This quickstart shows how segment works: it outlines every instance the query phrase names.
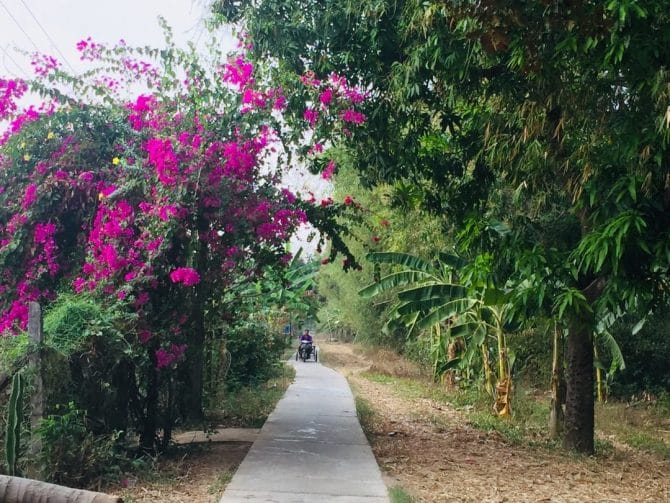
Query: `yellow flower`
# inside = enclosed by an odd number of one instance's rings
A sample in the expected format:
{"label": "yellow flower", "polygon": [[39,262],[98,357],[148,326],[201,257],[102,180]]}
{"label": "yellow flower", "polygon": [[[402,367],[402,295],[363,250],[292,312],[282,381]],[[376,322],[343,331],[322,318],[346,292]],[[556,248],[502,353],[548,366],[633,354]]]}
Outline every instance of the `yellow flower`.
{"label": "yellow flower", "polygon": [[98,200],[101,201],[103,200],[105,196],[104,195],[102,192],[99,192],[98,196]]}
{"label": "yellow flower", "polygon": [[114,157],[112,160],[112,164],[114,165],[118,165],[120,163],[120,159],[118,157]]}
{"label": "yellow flower", "polygon": [[26,147],[26,143],[25,142],[21,142],[20,144],[20,148],[23,149]]}
{"label": "yellow flower", "polygon": [[23,160],[25,161],[29,161],[31,158],[32,157],[28,154],[24,154],[23,156]]}
{"label": "yellow flower", "polygon": [[53,132],[49,131],[47,135],[47,139],[50,140],[54,138],[55,136]]}

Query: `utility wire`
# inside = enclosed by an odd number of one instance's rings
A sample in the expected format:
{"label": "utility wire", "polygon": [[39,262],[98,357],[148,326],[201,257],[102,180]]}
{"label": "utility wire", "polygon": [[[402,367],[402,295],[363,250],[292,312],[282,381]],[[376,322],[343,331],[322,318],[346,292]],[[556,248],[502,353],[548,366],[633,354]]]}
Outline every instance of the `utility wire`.
{"label": "utility wire", "polygon": [[0,4],[12,19],[14,22],[19,28],[34,47],[37,52],[40,52],[39,48],[37,45],[30,36],[21,25],[4,3],[3,0],[0,0]]}
{"label": "utility wire", "polygon": [[[5,47],[1,46],[0,47],[0,51],[1,49],[3,53],[5,58],[9,59],[24,76],[25,78],[29,78],[27,72],[23,69],[6,49]],[[3,65],[8,72],[13,73],[7,66],[3,58]]]}
{"label": "utility wire", "polygon": [[33,12],[29,7],[24,0],[20,0],[35,22],[50,42],[58,54],[72,71],[72,72],[76,73],[74,68],[60,50],[55,42],[37,18]]}

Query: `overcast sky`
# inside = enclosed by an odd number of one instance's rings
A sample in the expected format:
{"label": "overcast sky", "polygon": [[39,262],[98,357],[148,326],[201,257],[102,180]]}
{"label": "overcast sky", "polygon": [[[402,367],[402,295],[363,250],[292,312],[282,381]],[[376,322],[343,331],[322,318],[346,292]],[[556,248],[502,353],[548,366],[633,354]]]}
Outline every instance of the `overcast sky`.
{"label": "overcast sky", "polygon": [[[79,57],[74,45],[80,40],[90,36],[95,40],[112,44],[123,38],[130,46],[162,46],[163,36],[157,21],[158,15],[163,16],[173,28],[177,45],[185,46],[189,40],[201,46],[209,39],[203,24],[207,0],[0,0],[0,74],[25,77],[31,74],[31,68],[28,60],[13,49],[17,48],[33,52],[37,50],[62,60],[59,50],[71,66],[79,70]],[[233,44],[231,37],[223,37],[221,43],[231,48]]]}

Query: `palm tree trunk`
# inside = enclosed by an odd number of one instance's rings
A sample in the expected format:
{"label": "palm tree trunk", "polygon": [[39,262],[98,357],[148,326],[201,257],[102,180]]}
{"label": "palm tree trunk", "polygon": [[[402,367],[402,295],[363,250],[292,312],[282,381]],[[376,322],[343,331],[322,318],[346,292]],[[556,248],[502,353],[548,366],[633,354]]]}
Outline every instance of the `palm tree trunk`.
{"label": "palm tree trunk", "polygon": [[7,503],[63,503],[67,502],[90,503],[122,503],[122,499],[119,497],[79,489],[75,489],[30,479],[0,475],[0,501]]}

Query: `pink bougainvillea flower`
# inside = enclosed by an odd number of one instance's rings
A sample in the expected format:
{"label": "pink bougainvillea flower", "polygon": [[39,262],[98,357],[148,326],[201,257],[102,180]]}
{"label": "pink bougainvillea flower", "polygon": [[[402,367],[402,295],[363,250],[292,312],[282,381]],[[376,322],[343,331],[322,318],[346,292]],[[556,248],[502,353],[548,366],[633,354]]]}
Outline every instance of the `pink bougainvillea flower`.
{"label": "pink bougainvillea flower", "polygon": [[301,82],[306,86],[313,87],[318,87],[321,83],[322,82],[315,77],[315,73],[312,71],[308,71],[300,77]]}
{"label": "pink bougainvillea flower", "polygon": [[36,243],[46,243],[55,233],[57,228],[55,224],[51,223],[41,224],[43,223],[39,223],[35,225],[34,235],[34,239]]}
{"label": "pink bougainvillea flower", "polygon": [[305,120],[309,123],[310,127],[314,127],[318,119],[319,115],[319,111],[311,108],[307,108],[304,112],[303,116]]}
{"label": "pink bougainvillea flower", "polygon": [[172,282],[177,283],[181,283],[186,286],[191,286],[200,283],[200,275],[195,269],[187,267],[181,267],[176,269],[170,273],[170,278]]}
{"label": "pink bougainvillea flower", "polygon": [[320,95],[319,99],[323,106],[329,106],[333,98],[333,93],[332,89],[325,89]]}
{"label": "pink bougainvillea flower", "polygon": [[156,367],[159,369],[165,368],[169,366],[173,363],[183,358],[185,352],[188,346],[184,344],[179,345],[173,344],[167,349],[163,348],[159,348],[155,353],[156,359]]}
{"label": "pink bougainvillea flower", "polygon": [[273,110],[277,110],[280,111],[285,109],[286,107],[287,102],[285,97],[283,96],[279,96],[274,99],[274,101],[272,105]]}
{"label": "pink bougainvillea flower", "polygon": [[90,171],[87,171],[80,173],[78,177],[81,181],[85,182],[89,182],[93,181],[94,177],[94,174]]}
{"label": "pink bougainvillea flower", "polygon": [[364,123],[366,120],[366,116],[362,113],[349,109],[350,110],[345,110],[340,113],[340,117],[343,121],[359,125]]}
{"label": "pink bougainvillea flower", "polygon": [[32,58],[31,65],[35,74],[42,77],[46,76],[50,73],[57,70],[60,65],[60,63],[53,57],[45,54],[35,53]]}
{"label": "pink bougainvillea flower", "polygon": [[253,69],[253,65],[245,60],[243,56],[239,56],[234,59],[231,58],[226,65],[224,65],[222,78],[224,82],[232,84],[236,86],[241,90],[253,82],[252,77]]}
{"label": "pink bougainvillea flower", "polygon": [[283,188],[281,191],[285,198],[287,202],[287,203],[292,204],[296,201],[296,196],[289,189]]}
{"label": "pink bougainvillea flower", "polygon": [[7,80],[0,78],[0,120],[6,119],[17,110],[16,101],[22,97],[27,90],[27,85],[22,79],[7,79]]}
{"label": "pink bougainvillea flower", "polygon": [[153,336],[153,334],[150,330],[144,329],[145,330],[140,330],[138,333],[138,338],[142,344],[146,344]]}
{"label": "pink bougainvillea flower", "polygon": [[333,175],[336,170],[336,163],[332,160],[330,160],[324,169],[321,174],[321,178],[325,180],[331,180],[331,179]]}
{"label": "pink bougainvillea flower", "polygon": [[22,209],[27,210],[35,202],[37,195],[37,187],[34,183],[27,186],[25,191],[23,200],[22,205]]}

